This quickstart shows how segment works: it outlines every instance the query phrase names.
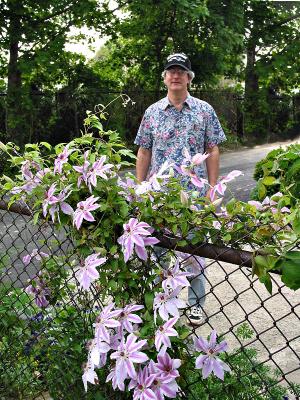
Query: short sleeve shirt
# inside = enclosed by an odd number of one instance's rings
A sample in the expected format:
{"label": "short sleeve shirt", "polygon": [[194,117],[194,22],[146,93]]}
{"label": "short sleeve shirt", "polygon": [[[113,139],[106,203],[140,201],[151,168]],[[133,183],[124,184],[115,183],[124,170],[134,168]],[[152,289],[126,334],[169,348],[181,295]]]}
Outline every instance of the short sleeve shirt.
{"label": "short sleeve shirt", "polygon": [[[152,155],[149,176],[157,172],[166,160],[178,166],[182,164],[184,157],[183,149],[186,148],[192,156],[198,153],[203,154],[207,148],[211,148],[226,140],[225,135],[215,112],[213,108],[206,102],[188,95],[183,105],[183,108],[179,111],[170,103],[168,97],[166,97],[151,105],[146,111],[141,123],[134,143],[144,148],[152,150]],[[197,176],[202,178],[206,175],[202,164],[194,169]],[[187,178],[182,178],[183,182]]]}

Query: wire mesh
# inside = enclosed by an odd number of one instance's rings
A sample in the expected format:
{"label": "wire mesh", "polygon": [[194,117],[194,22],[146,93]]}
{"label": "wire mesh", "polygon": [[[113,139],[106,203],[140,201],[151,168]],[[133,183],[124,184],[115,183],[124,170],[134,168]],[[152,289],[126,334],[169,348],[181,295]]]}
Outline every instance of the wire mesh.
{"label": "wire mesh", "polygon": [[[90,387],[86,395],[81,381],[82,365],[86,360],[86,347],[93,334],[93,324],[98,311],[110,300],[102,297],[100,284],[94,284],[88,294],[78,289],[78,283],[75,276],[76,255],[70,234],[65,228],[57,232],[48,221],[40,221],[34,226],[31,215],[24,215],[24,207],[19,205],[19,213],[0,209],[0,377],[0,399],[122,399],[131,398],[132,394],[114,392],[109,384],[101,386],[101,396],[97,386]],[[154,247],[151,259],[146,262],[136,261],[135,267],[147,271],[154,266],[160,268],[162,274],[178,261],[181,271],[193,271],[194,275],[189,278],[192,287],[181,290],[180,296],[187,304],[181,311],[180,325],[189,328],[186,337],[190,359],[194,358],[193,337],[207,337],[214,328],[230,345],[226,360],[233,373],[223,381],[204,380],[197,369],[192,375],[186,374],[182,368],[178,398],[197,399],[300,399],[300,359],[300,294],[289,289],[282,284],[278,275],[272,273],[273,291],[271,295],[251,272],[251,255],[256,248],[248,243],[246,236],[240,238],[231,248],[213,245],[208,242],[197,245],[190,243],[180,251],[166,234],[161,239],[160,248]],[[42,271],[40,260],[43,254],[51,254],[55,262],[52,270]],[[40,279],[39,294],[35,297],[26,288]],[[43,292],[43,279],[51,280],[51,293]],[[197,276],[202,282],[202,292],[193,288],[193,282]],[[46,298],[47,306],[39,308],[36,300],[38,296]],[[23,257],[34,252],[29,264],[24,266]],[[121,296],[130,298],[130,286],[126,286]],[[153,290],[161,284],[159,279],[154,282]],[[104,371],[99,370],[99,379],[103,378]],[[296,243],[293,249],[299,251],[300,245]],[[56,281],[58,267],[61,278]],[[204,265],[202,256],[206,257]]]}

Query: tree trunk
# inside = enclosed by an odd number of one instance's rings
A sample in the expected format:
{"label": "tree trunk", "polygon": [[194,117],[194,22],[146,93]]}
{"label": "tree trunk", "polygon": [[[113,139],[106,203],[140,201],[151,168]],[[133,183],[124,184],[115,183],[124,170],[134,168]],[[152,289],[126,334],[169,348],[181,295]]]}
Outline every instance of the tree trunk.
{"label": "tree trunk", "polygon": [[21,146],[25,143],[24,130],[24,118],[22,118],[22,113],[24,105],[22,103],[22,76],[19,64],[19,49],[21,34],[21,21],[20,17],[14,8],[16,7],[13,1],[9,1],[7,5],[10,5],[10,21],[8,29],[8,36],[10,41],[9,50],[8,77],[7,88],[6,111],[6,137],[8,141],[12,141]]}
{"label": "tree trunk", "polygon": [[253,95],[257,94],[259,88],[258,81],[258,75],[255,69],[256,55],[255,46],[256,48],[255,42],[250,40],[249,41],[247,48],[247,61],[245,73],[245,97],[246,99],[250,99],[254,96]]}

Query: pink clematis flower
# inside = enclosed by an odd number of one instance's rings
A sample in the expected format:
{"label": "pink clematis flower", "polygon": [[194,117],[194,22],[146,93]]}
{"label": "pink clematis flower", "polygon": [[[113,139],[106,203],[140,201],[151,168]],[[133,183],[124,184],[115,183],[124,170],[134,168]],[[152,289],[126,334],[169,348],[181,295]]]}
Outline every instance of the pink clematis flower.
{"label": "pink clematis flower", "polygon": [[[65,202],[66,198],[71,194],[70,190],[68,194],[68,190],[72,187],[70,186],[64,188],[58,195],[54,195],[56,188],[56,183],[53,183],[45,194],[45,198],[42,205],[44,218],[48,212],[51,216],[53,222],[55,222],[56,214],[59,222],[60,222],[59,213],[60,209],[65,215],[73,215],[74,212],[72,208],[69,204]],[[49,205],[51,207],[48,209]]]}
{"label": "pink clematis flower", "polygon": [[41,272],[33,279],[34,283],[35,284],[30,284],[30,285],[26,287],[25,291],[26,293],[34,296],[34,300],[36,305],[41,308],[46,308],[49,304],[49,298],[51,294],[51,292],[43,278],[43,274]]}
{"label": "pink clematis flower", "polygon": [[[162,185],[164,185],[167,181],[173,174],[172,167],[175,164],[168,161],[165,161],[157,172],[158,173],[153,174],[149,179],[149,183],[151,184],[152,190],[156,190],[157,191],[161,190]],[[161,184],[159,181],[160,179],[162,182]]]}
{"label": "pink clematis flower", "polygon": [[89,351],[88,360],[96,367],[102,367],[106,364],[107,354],[111,349],[110,345],[106,342],[102,342],[98,343],[96,339],[93,339],[89,344]]}
{"label": "pink clematis flower", "polygon": [[137,338],[132,332],[127,338],[126,343],[124,339],[123,339],[116,352],[112,353],[110,357],[112,360],[116,360],[116,364],[115,371],[117,382],[123,382],[128,376],[132,379],[137,379],[137,374],[133,363],[142,363],[148,360],[148,356],[144,353],[139,351],[147,342],[146,340],[141,340],[137,342]]}
{"label": "pink clematis flower", "polygon": [[86,181],[89,188],[90,192],[92,192],[92,186],[96,187],[97,185],[97,177],[99,176],[104,179],[107,180],[108,178],[106,174],[108,173],[113,166],[113,164],[108,164],[104,165],[105,159],[106,161],[106,157],[104,154],[99,160],[95,161],[91,167],[86,173]]}
{"label": "pink clematis flower", "polygon": [[170,381],[170,378],[162,377],[162,376],[152,360],[150,360],[148,367],[149,373],[154,376],[154,378],[151,387],[158,400],[164,400],[165,396],[169,397],[170,398],[176,398],[179,387],[175,380],[176,379],[174,379]]}
{"label": "pink clematis flower", "polygon": [[27,266],[33,258],[38,261],[41,261],[43,257],[44,258],[50,257],[48,256],[50,255],[46,253],[38,250],[39,249],[33,249],[31,253],[32,254],[28,254],[22,258],[24,265]]}
{"label": "pink clematis flower", "polygon": [[48,208],[49,206],[57,201],[57,199],[54,195],[56,188],[56,183],[53,183],[45,193],[45,198],[42,205],[43,213],[43,215],[45,218],[48,212]]}
{"label": "pink clematis flower", "polygon": [[154,237],[148,236],[152,234],[149,230],[153,229],[145,222],[140,222],[135,218],[131,218],[128,223],[123,225],[124,229],[124,234],[118,239],[118,243],[122,245],[122,250],[124,254],[124,261],[127,262],[132,255],[134,250],[140,259],[145,260],[147,259],[147,253],[145,247],[147,245],[151,245],[156,244],[160,241]]}
{"label": "pink clematis flower", "polygon": [[99,278],[99,274],[96,268],[96,267],[101,265],[105,263],[107,259],[106,257],[99,258],[100,253],[95,253],[85,258],[84,263],[80,269],[76,272],[76,277],[79,281],[80,285],[84,290],[88,290],[92,282]]}
{"label": "pink clematis flower", "polygon": [[69,149],[67,144],[64,149],[57,157],[54,162],[54,174],[58,173],[61,174],[62,172],[63,165],[68,162],[68,157],[71,153],[74,150],[69,150]]}
{"label": "pink clematis flower", "polygon": [[182,272],[179,267],[181,265],[177,259],[174,268],[170,268],[163,270],[163,274],[166,279],[163,280],[162,285],[163,289],[166,291],[171,289],[175,290],[178,286],[182,287],[186,287],[190,286],[190,284],[187,279],[188,276],[192,276],[194,274],[187,272]]}
{"label": "pink clematis flower", "polygon": [[93,326],[95,327],[95,337],[98,343],[105,342],[110,343],[110,335],[108,329],[109,328],[115,328],[120,326],[120,322],[115,319],[118,315],[119,314],[119,310],[112,310],[114,307],[114,303],[111,303],[111,304],[104,307],[101,313],[97,316],[96,321]]}
{"label": "pink clematis flower", "polygon": [[205,154],[198,153],[196,154],[192,157],[188,151],[188,149],[186,148],[184,148],[183,153],[184,157],[183,164],[184,167],[190,170],[191,169],[195,166],[197,166],[204,162],[210,155],[211,154],[203,153]]}
{"label": "pink clematis flower", "polygon": [[94,372],[94,367],[92,362],[87,362],[83,367],[84,373],[83,371],[82,379],[85,390],[87,393],[87,383],[89,382],[93,384],[97,384],[98,382],[98,377],[95,371]]}
{"label": "pink clematis flower", "polygon": [[209,154],[206,153],[202,154],[198,153],[196,154],[192,157],[189,153],[187,149],[188,148],[184,148],[183,153],[185,157],[181,166],[176,168],[178,172],[184,175],[189,176],[193,185],[199,188],[202,188],[209,183],[206,179],[197,176],[196,171],[195,173],[195,168],[205,161],[208,156],[209,158]]}
{"label": "pink clematis flower", "polygon": [[136,379],[132,379],[129,384],[128,389],[131,390],[134,388],[133,400],[157,400],[157,398],[151,388],[152,382],[153,384],[154,377],[153,375],[149,375],[149,371],[147,366],[146,366],[142,369],[141,367],[139,370]]}
{"label": "pink clematis flower", "polygon": [[133,327],[132,323],[139,324],[143,322],[141,318],[135,314],[133,314],[133,311],[137,311],[142,309],[145,307],[142,305],[127,305],[121,310],[120,311],[118,318],[121,324],[120,329],[123,330],[123,327],[127,332],[132,333],[133,331]]}
{"label": "pink clematis flower", "polygon": [[131,177],[127,177],[125,182],[121,180],[123,179],[119,178],[118,179],[118,186],[122,188],[124,190],[122,190],[118,193],[126,198],[125,199],[129,202],[132,202],[138,198],[135,192],[136,185],[135,181]]}
{"label": "pink clematis flower", "polygon": [[89,151],[86,151],[84,154],[84,162],[82,166],[74,166],[73,169],[81,174],[78,178],[77,183],[77,187],[79,188],[82,182],[85,182],[87,185],[87,174],[90,163],[88,160]]}
{"label": "pink clematis flower", "polygon": [[123,381],[119,381],[117,377],[116,370],[116,368],[112,368],[106,379],[106,383],[110,381],[112,382],[112,386],[115,391],[117,388],[121,391],[125,391],[125,387],[124,380]]}
{"label": "pink clematis flower", "polygon": [[161,351],[160,350],[163,345],[163,353],[168,347],[170,348],[171,347],[171,343],[169,337],[175,336],[179,336],[177,332],[173,327],[178,320],[178,317],[174,317],[166,322],[165,324],[159,327],[155,334],[155,346],[157,351]]}
{"label": "pink clematis flower", "polygon": [[243,174],[241,171],[237,170],[233,170],[226,176],[222,178],[221,179],[212,189],[210,192],[210,200],[213,201],[214,201],[215,196],[216,192],[220,194],[222,196],[224,196],[225,191],[227,187],[227,183],[233,180],[237,177]]}
{"label": "pink clematis flower", "polygon": [[211,334],[209,342],[202,337],[194,339],[194,343],[196,350],[205,353],[204,355],[199,355],[196,360],[196,369],[202,369],[202,375],[204,379],[208,377],[212,372],[213,374],[223,381],[224,377],[224,371],[230,372],[229,366],[217,357],[218,354],[227,350],[227,344],[224,340],[218,345],[216,341],[217,335],[214,329]]}
{"label": "pink clematis flower", "polygon": [[179,359],[171,359],[171,358],[168,353],[164,352],[160,352],[157,357],[158,362],[154,364],[157,371],[160,377],[166,381],[169,380],[169,382],[173,381],[175,379],[180,375],[178,371],[178,367],[179,368],[181,364],[181,360]]}
{"label": "pink clematis flower", "polygon": [[154,299],[153,305],[154,311],[154,320],[156,324],[157,310],[162,319],[166,321],[169,319],[169,314],[175,317],[179,317],[179,308],[185,308],[185,302],[177,297],[180,291],[181,291],[181,287],[178,287],[170,293],[166,291],[163,293],[157,293]]}
{"label": "pink clematis flower", "polygon": [[100,206],[99,204],[95,204],[99,197],[95,197],[92,195],[87,199],[78,203],[73,218],[73,225],[75,225],[77,229],[80,229],[81,225],[84,219],[85,220],[91,222],[95,222],[95,219],[91,213],[91,211],[93,211],[99,208]]}

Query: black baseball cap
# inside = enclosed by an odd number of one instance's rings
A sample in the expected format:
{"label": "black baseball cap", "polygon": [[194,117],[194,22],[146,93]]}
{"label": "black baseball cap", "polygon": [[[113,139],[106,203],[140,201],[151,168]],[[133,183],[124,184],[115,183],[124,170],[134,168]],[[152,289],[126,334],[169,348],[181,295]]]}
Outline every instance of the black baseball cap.
{"label": "black baseball cap", "polygon": [[176,53],[172,54],[167,57],[167,61],[165,65],[165,70],[173,66],[179,66],[188,71],[192,70],[191,69],[191,63],[188,57],[183,53]]}

